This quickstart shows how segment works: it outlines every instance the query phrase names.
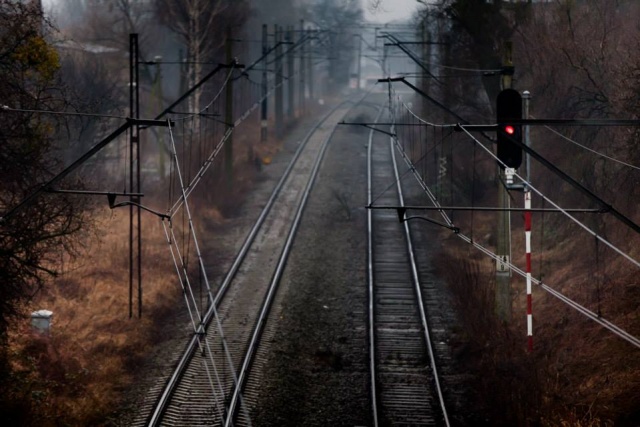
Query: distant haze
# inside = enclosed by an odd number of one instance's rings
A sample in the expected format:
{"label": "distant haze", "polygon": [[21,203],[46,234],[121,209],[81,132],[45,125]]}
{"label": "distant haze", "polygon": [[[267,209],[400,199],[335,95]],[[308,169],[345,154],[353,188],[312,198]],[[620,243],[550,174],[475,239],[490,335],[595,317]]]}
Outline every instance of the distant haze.
{"label": "distant haze", "polygon": [[[365,20],[378,23],[387,23],[392,21],[405,20],[411,19],[419,5],[416,0],[382,0],[381,5],[373,14],[370,10],[368,6],[371,0],[363,0],[365,12]],[[63,4],[65,0],[42,0],[45,11],[48,13],[55,11]]]}
{"label": "distant haze", "polygon": [[418,6],[420,6],[416,0],[383,0],[378,10],[373,13],[370,11],[367,3],[371,0],[364,0],[365,6],[365,19],[372,22],[383,23],[387,23],[392,21],[405,20],[411,19]]}

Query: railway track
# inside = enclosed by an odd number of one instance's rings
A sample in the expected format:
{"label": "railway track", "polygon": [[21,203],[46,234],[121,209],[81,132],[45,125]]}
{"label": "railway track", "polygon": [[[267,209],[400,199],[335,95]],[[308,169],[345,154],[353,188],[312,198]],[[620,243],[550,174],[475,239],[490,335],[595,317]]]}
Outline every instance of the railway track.
{"label": "railway track", "polygon": [[[437,370],[417,264],[411,238],[411,233],[407,222],[400,223],[395,210],[370,210],[368,214],[368,271],[370,358],[371,391],[374,425],[415,426],[450,426]],[[404,206],[401,182],[396,164],[395,147],[388,137],[381,137],[372,131],[369,137],[368,154],[368,203],[383,206]]]}
{"label": "railway track", "polygon": [[[168,379],[161,380],[149,391],[154,395],[152,407],[142,409],[135,425],[176,425],[251,425],[250,410],[258,394],[261,360],[266,350],[259,344],[288,254],[309,193],[314,181],[327,144],[337,124],[351,107],[347,101],[333,109],[306,135],[259,217],[244,242],[204,318],[202,327],[192,338],[180,356],[176,367]],[[272,332],[266,328],[267,339]],[[253,366],[259,368],[251,372]]]}

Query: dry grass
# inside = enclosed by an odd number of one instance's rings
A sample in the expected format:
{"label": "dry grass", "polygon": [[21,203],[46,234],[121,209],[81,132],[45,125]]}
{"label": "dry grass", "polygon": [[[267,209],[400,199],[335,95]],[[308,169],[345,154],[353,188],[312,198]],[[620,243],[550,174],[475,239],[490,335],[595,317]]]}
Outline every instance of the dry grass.
{"label": "dry grass", "polygon": [[12,361],[16,372],[22,372],[29,378],[28,397],[40,408],[32,408],[32,416],[45,425],[55,425],[60,422],[73,425],[103,424],[133,377],[131,368],[141,363],[152,341],[156,319],[169,312],[179,295],[175,277],[171,275],[169,254],[158,220],[144,221],[144,316],[140,319],[128,317],[128,217],[121,211],[111,212],[97,211],[101,233],[87,240],[84,252],[76,259],[67,263],[67,271],[38,298],[30,309],[47,308],[55,313],[50,338],[31,332],[27,325],[21,324],[11,333]]}
{"label": "dry grass", "polygon": [[[479,396],[492,395],[492,401],[484,403],[492,425],[588,426],[637,425],[640,405],[640,359],[635,348],[592,321],[587,319],[538,288],[534,288],[533,301],[534,323],[534,353],[526,353],[526,296],[524,279],[514,275],[512,282],[514,300],[512,321],[505,326],[494,316],[493,295],[493,262],[476,258],[461,269],[459,260],[468,258],[467,248],[460,245],[447,245],[439,265],[452,290],[468,341],[460,361],[478,373],[473,385]],[[545,282],[596,312],[599,308],[603,316],[636,336],[640,334],[640,315],[637,310],[640,293],[640,287],[625,261],[611,257],[605,267],[594,268],[592,249],[577,238],[551,245],[543,254]],[[514,250],[523,247],[523,240],[514,234]],[[524,256],[514,255],[516,265],[524,265]],[[536,271],[537,255],[534,255],[534,276]]]}
{"label": "dry grass", "polygon": [[[129,222],[127,209],[110,211],[102,206],[92,213],[96,223],[93,234],[84,238],[79,256],[73,259],[61,254],[63,273],[38,295],[30,306],[24,308],[25,318],[11,329],[9,358],[13,371],[9,382],[12,386],[3,393],[8,405],[3,411],[10,425],[110,425],[114,412],[132,383],[150,348],[161,338],[162,322],[172,318],[184,302],[161,222],[158,218],[143,214],[143,318],[129,318]],[[194,226],[201,239],[207,239],[216,228],[226,224],[226,217],[234,213],[257,178],[257,173],[283,145],[271,133],[266,143],[260,142],[256,136],[260,134],[257,120],[246,121],[234,134],[234,181],[231,187],[223,174],[223,155],[219,156],[191,200],[191,211],[198,217]],[[28,312],[46,308],[54,313],[52,331],[48,338],[33,332],[28,324]],[[186,224],[181,218],[174,221],[178,236],[185,236]],[[167,202],[144,199],[152,207]]]}

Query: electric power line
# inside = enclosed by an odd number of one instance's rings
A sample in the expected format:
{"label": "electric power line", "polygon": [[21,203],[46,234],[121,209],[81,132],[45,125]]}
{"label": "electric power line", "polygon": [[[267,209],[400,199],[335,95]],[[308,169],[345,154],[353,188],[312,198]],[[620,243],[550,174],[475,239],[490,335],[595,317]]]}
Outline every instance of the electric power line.
{"label": "electric power line", "polygon": [[[626,331],[596,314],[552,288],[545,284],[540,280],[532,278],[532,281],[542,289],[590,319],[598,323],[619,337],[630,343],[636,347],[640,348],[640,340]],[[549,203],[610,248],[630,261],[635,265],[640,267],[640,263],[591,230],[547,197],[536,188],[532,186],[521,177],[516,175],[523,182],[527,184],[530,189],[542,197],[545,201]],[[526,278],[526,273],[509,261],[506,261],[497,255],[468,237],[461,233],[457,227],[453,227],[453,223],[444,210],[440,209],[439,211],[449,226],[454,229],[458,230],[455,234],[460,238],[478,249],[495,260],[505,264],[509,269]],[[417,180],[435,207],[441,207],[438,201],[423,180],[418,174],[413,164],[402,148],[396,135],[394,139],[396,145],[402,154],[402,157],[409,166]],[[477,140],[473,135],[463,128],[463,131],[479,146],[499,162],[501,161],[486,147]]]}
{"label": "electric power line", "polygon": [[84,117],[108,118],[117,119],[126,119],[129,117],[123,116],[111,115],[107,114],[91,113],[74,112],[62,111],[42,110],[38,109],[27,109],[13,108],[6,105],[0,106],[0,110],[9,112],[24,113],[48,114],[53,115],[79,116]]}
{"label": "electric power line", "polygon": [[[630,167],[637,170],[640,170],[640,167],[631,164],[618,159],[612,157],[583,145],[572,139],[564,135],[558,131],[550,127],[545,125],[544,127],[552,132],[557,135],[569,142],[596,155],[625,166]],[[530,117],[535,118],[534,115]]]}

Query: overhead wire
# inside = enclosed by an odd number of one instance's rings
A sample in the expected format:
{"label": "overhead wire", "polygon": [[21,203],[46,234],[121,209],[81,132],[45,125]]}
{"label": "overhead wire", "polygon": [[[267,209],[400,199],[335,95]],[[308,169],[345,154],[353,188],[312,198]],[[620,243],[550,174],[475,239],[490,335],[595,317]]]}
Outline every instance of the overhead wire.
{"label": "overhead wire", "polygon": [[409,72],[396,73],[396,74],[403,77],[407,77],[415,79],[432,79],[436,78],[441,79],[459,79],[463,78],[476,77],[468,74],[445,74],[429,75],[421,73]]}
{"label": "overhead wire", "polygon": [[[183,292],[194,332],[198,337],[198,345],[201,351],[207,348],[210,355],[211,353],[209,344],[205,334],[204,346],[200,337],[202,316],[201,316],[194,298],[187,270],[179,250],[176,236],[173,230],[172,221],[162,221],[164,231],[167,242],[170,246],[170,250]],[[223,386],[219,376],[217,367],[212,358],[212,365],[216,382],[215,386],[208,364],[204,364],[206,374],[209,384],[214,395],[217,393],[216,384],[220,391],[223,395]],[[219,412],[224,413],[220,408],[219,399],[214,399],[214,402]],[[194,305],[192,310],[188,295],[190,295]],[[171,232],[169,234],[168,228]]]}
{"label": "overhead wire", "polygon": [[[214,300],[203,259],[198,242],[195,228],[193,226],[193,219],[187,198],[185,183],[182,178],[182,174],[180,170],[175,141],[171,130],[171,126],[168,126],[171,141],[173,154],[176,164],[176,173],[179,179],[183,200],[184,198],[184,210],[187,214],[189,222],[189,227],[192,235],[194,247],[197,256],[199,267],[203,275],[208,297],[210,301]],[[218,333],[220,337],[231,375],[236,387],[238,379],[237,375],[226,340],[216,306],[212,304],[213,313],[217,328]],[[213,354],[209,345],[207,336],[204,330],[206,325],[202,324],[202,317],[198,314],[200,322],[199,329],[202,328],[205,344],[209,354],[209,358],[213,368],[217,370]],[[198,334],[199,330],[194,331]]]}
{"label": "overhead wire", "polygon": [[[417,176],[417,179],[419,184],[423,190],[428,196],[436,208],[441,208],[441,205],[433,194],[430,188],[429,188],[421,177]],[[400,149],[400,154],[409,167],[407,172],[411,171],[414,172],[415,177],[415,169],[412,165],[411,160],[409,159],[404,151]],[[446,222],[447,226],[453,228],[453,223],[443,210],[444,209],[438,209],[438,211]],[[400,148],[397,138],[393,137],[393,139],[398,147]]]}
{"label": "overhead wire", "polygon": [[[599,323],[615,333],[640,348],[640,340],[632,336],[620,328],[601,318],[600,313],[594,313],[563,295],[559,292],[545,286],[539,281],[539,285],[552,294],[576,309]],[[545,201],[549,203],[568,217],[595,238],[597,242],[601,242],[632,263],[636,266],[640,268],[640,263],[608,241],[597,233],[591,230],[585,225],[571,215],[529,183],[517,174],[515,176],[528,185],[526,186],[535,192]],[[473,136],[465,130],[467,134],[486,150]],[[493,153],[487,150],[489,154],[499,161]]]}
{"label": "overhead wire", "polygon": [[593,239],[595,240],[595,273],[593,276],[596,282],[596,289],[597,309],[596,313],[601,317],[601,301],[600,294],[601,278],[602,280],[600,269],[600,256],[599,243],[597,239]]}
{"label": "overhead wire", "polygon": [[420,117],[403,101],[401,101],[402,104],[408,112],[420,122],[428,126],[434,127],[447,128],[456,128],[457,126],[458,125],[450,124],[438,124],[429,122],[425,120]]}
{"label": "overhead wire", "polygon": [[6,105],[0,105],[0,111],[23,113],[47,114],[52,115],[78,116],[83,117],[103,118],[118,119],[128,119],[128,116],[108,115],[110,114],[90,113],[77,112],[61,111],[45,110],[37,109],[29,109],[13,108]]}
{"label": "overhead wire", "polygon": [[540,240],[540,244],[539,267],[539,281],[543,281],[544,277],[545,267],[544,258],[543,254],[545,250],[545,216],[546,200],[542,199],[542,212],[541,217]]}
{"label": "overhead wire", "polygon": [[[549,126],[544,125],[544,129],[545,128],[563,139],[575,145],[596,155],[606,159],[622,165],[628,167],[638,170],[640,170],[640,167],[634,165],[626,162],[607,155],[584,145],[564,135],[558,131]],[[536,117],[531,116],[532,118]]]}
{"label": "overhead wire", "polygon": [[[533,282],[545,291],[579,312],[607,329],[611,332],[635,346],[640,348],[640,340],[616,325],[604,319],[580,304],[545,284],[540,280],[532,278]],[[528,185],[528,188],[535,192],[545,201],[549,203],[600,241],[631,262],[635,265],[640,267],[640,263],[591,230],[525,180],[525,179],[516,174],[516,177]],[[446,223],[454,230],[456,235],[495,260],[504,263],[510,269],[525,278],[527,274],[509,261],[505,261],[497,255],[467,236],[461,233],[457,227],[453,227],[452,221],[443,209],[438,209]],[[411,161],[403,151],[396,137],[392,137],[401,152],[402,156],[414,173],[418,182],[436,208],[441,207],[440,203],[420,176],[415,173],[415,168],[412,167]],[[479,146],[500,163],[499,159],[486,147],[463,127],[463,131]]]}
{"label": "overhead wire", "polygon": [[470,237],[473,241],[474,225],[474,215],[475,199],[476,177],[476,162],[477,144],[472,143],[473,147],[472,166],[473,164],[472,171],[472,179],[471,202],[471,208],[472,206],[471,215],[471,226]]}
{"label": "overhead wire", "polygon": [[[185,197],[187,197],[193,192],[195,188],[202,179],[204,175],[211,166],[214,160],[222,149],[236,127],[246,119],[256,109],[260,106],[263,100],[271,96],[279,86],[284,85],[284,81],[271,87],[270,87],[265,94],[255,101],[251,107],[245,111],[243,115],[238,118],[233,124],[226,129],[220,141],[214,147],[207,158],[195,174],[193,179],[186,185]],[[183,196],[180,196],[170,209],[168,214],[172,215],[181,207],[184,202]]]}
{"label": "overhead wire", "polygon": [[217,101],[226,87],[229,82],[235,68],[236,67],[231,66],[229,70],[225,79],[223,83],[218,91],[211,100],[207,103],[205,107],[196,112],[180,113],[185,115],[185,117],[173,118],[174,122],[179,120],[184,121],[196,116],[200,115],[207,111],[212,104]]}
{"label": "overhead wire", "polygon": [[[621,328],[607,320],[599,316],[595,313],[558,291],[536,278],[532,277],[532,282],[548,293],[574,309],[590,319],[604,327],[614,334],[625,340],[634,346],[640,349],[640,340]],[[509,261],[506,261],[483,246],[473,241],[463,234],[458,232],[458,236],[468,243],[472,245],[496,261],[499,261],[505,265],[511,270],[526,279],[527,274],[521,269]]]}
{"label": "overhead wire", "polygon": [[[564,209],[553,201],[534,186],[523,177],[516,173],[513,175],[524,183],[532,190],[569,218],[581,228],[596,238],[622,256],[636,266],[640,268],[640,262],[636,260],[632,257],[595,232]],[[462,130],[479,145],[484,150],[499,163],[503,167],[507,167],[493,152],[483,145],[467,130],[463,126]]]}
{"label": "overhead wire", "polygon": [[[596,200],[616,218],[634,230],[640,232],[640,226],[634,222],[628,217],[607,203],[588,189],[542,157],[537,153],[531,150],[529,150],[530,155],[534,158],[545,164],[551,171],[560,176],[584,194],[585,194],[592,199]],[[493,141],[489,136],[482,132],[482,135],[486,138]],[[439,104],[438,106],[450,112],[447,108]],[[483,146],[483,149],[487,150],[487,148]],[[414,87],[415,91],[419,89]],[[468,133],[467,129],[463,130]],[[457,126],[461,128],[465,126]],[[474,138],[478,143],[480,142]]]}
{"label": "overhead wire", "polygon": [[444,64],[433,63],[432,65],[436,66],[437,67],[448,69],[459,71],[473,72],[484,73],[497,73],[502,71],[502,69],[484,69],[470,68],[442,65]]}
{"label": "overhead wire", "polygon": [[[392,182],[375,197],[372,200],[371,206],[378,200],[388,191],[395,186],[396,186],[396,182]],[[418,161],[423,160],[421,159],[426,159],[427,155],[429,154],[436,148],[437,144],[435,144],[433,148],[425,152]],[[400,175],[400,179],[402,179],[413,169],[409,168]],[[392,112],[396,110],[390,105],[388,109],[389,113],[392,114]],[[395,116],[392,116],[391,120],[392,122],[395,120]],[[440,140],[441,143],[444,137],[443,136]]]}

